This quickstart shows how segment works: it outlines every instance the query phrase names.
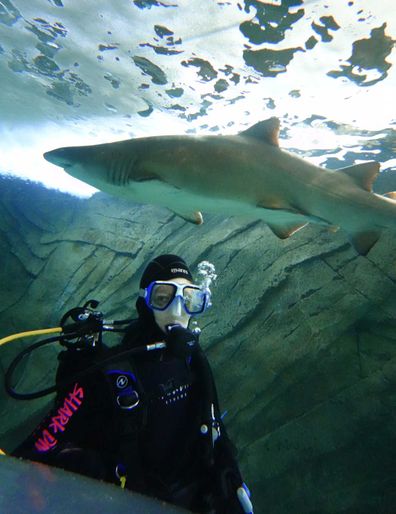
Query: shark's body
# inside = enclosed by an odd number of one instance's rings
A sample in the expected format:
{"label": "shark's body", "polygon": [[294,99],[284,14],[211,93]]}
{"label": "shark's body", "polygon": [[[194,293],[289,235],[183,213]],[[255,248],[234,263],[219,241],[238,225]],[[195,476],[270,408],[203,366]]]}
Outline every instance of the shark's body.
{"label": "shark's body", "polygon": [[396,229],[396,200],[371,193],[371,186],[379,170],[379,165],[373,161],[333,172],[314,165],[279,148],[278,143],[279,122],[275,117],[255,125],[246,131],[234,136],[166,136],[139,138],[113,143],[90,146],[61,148],[48,152],[44,155],[47,160],[64,168],[69,174],[109,194],[129,198],[136,202],[161,205],[169,208],[184,218],[197,223],[203,222],[200,211],[264,220],[279,237],[287,237],[309,222],[342,227],[349,235],[358,252],[364,255],[377,240],[382,229]]}

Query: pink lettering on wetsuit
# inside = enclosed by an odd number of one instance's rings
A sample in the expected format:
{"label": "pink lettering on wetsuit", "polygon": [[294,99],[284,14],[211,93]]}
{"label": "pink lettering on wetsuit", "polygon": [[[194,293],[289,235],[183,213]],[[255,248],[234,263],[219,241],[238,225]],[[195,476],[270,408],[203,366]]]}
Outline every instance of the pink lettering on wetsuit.
{"label": "pink lettering on wetsuit", "polygon": [[69,393],[62,406],[57,411],[55,415],[51,417],[48,426],[41,433],[41,437],[39,437],[35,443],[36,449],[40,452],[46,452],[55,447],[58,442],[55,436],[56,434],[65,432],[65,427],[73,416],[75,412],[77,412],[82,404],[84,396],[84,390],[76,383],[72,392]]}

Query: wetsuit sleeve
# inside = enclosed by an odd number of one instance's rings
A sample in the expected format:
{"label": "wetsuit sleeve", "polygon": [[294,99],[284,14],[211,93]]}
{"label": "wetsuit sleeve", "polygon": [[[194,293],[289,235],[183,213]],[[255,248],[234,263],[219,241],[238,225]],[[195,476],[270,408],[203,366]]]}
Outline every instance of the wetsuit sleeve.
{"label": "wetsuit sleeve", "polygon": [[226,428],[221,418],[221,414],[216,386],[211,368],[207,358],[200,346],[195,355],[195,366],[197,370],[203,399],[203,418],[209,422],[208,418],[212,418],[211,405],[214,407],[214,418],[212,420],[217,428],[218,435],[214,447],[214,456],[217,465],[232,467],[240,477],[239,468],[237,462],[237,452],[236,448],[230,439],[227,433]]}
{"label": "wetsuit sleeve", "polygon": [[[237,496],[237,490],[242,486],[243,481],[237,460],[237,453],[236,448],[228,436],[225,426],[221,419],[220,409],[216,387],[213,375],[208,360],[200,348],[197,355],[198,365],[199,377],[202,382],[202,390],[204,398],[204,419],[211,419],[212,426],[216,429],[217,435],[214,445],[210,444],[211,462],[211,466],[208,470],[208,475],[210,479],[209,487],[214,497],[216,514],[243,514],[243,510]],[[214,409],[214,417],[212,413],[212,404]],[[210,412],[208,415],[208,404],[210,407]]]}
{"label": "wetsuit sleeve", "polygon": [[81,373],[83,369],[92,365],[92,355],[74,354],[69,350],[60,354],[60,363],[58,367],[57,377],[58,393],[52,409],[27,439],[20,444],[11,454],[15,456],[68,468],[63,463],[66,453],[77,449],[86,448],[93,451],[101,445],[95,434],[100,433],[102,417],[107,414],[100,407],[98,399],[104,402],[104,398],[107,393],[103,378],[98,370],[85,376]]}
{"label": "wetsuit sleeve", "polygon": [[225,426],[221,418],[221,414],[216,386],[212,375],[212,381],[215,416],[215,417],[219,425],[219,436],[214,445],[214,455],[215,465],[221,469],[226,469],[232,472],[234,480],[240,484],[243,482],[237,459],[237,451],[236,447],[229,437]]}

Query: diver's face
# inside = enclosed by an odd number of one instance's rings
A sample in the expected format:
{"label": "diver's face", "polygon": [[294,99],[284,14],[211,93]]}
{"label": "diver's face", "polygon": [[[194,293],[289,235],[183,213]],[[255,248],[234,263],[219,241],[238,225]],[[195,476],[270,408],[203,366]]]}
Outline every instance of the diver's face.
{"label": "diver's face", "polygon": [[[157,310],[153,310],[154,317],[157,324],[161,330],[165,333],[167,333],[166,326],[175,324],[180,325],[185,328],[187,328],[191,317],[185,310],[183,306],[182,299],[176,296],[169,306],[165,310],[161,311]],[[175,283],[183,285],[192,284],[189,280],[182,278],[176,278],[169,281],[163,281],[164,283],[169,282]],[[161,295],[161,290],[162,289],[158,288],[158,295]]]}

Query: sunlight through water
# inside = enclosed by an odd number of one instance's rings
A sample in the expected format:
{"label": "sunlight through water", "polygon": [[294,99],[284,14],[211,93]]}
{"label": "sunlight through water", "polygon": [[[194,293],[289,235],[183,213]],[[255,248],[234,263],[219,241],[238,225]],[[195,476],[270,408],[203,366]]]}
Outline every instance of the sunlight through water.
{"label": "sunlight through water", "polygon": [[351,153],[366,161],[367,152],[380,161],[382,170],[394,167],[394,116],[396,13],[392,0],[330,1],[274,0],[270,1],[146,0],[82,3],[75,0],[7,0],[0,3],[0,108],[2,116],[0,132],[1,172],[41,182],[50,187],[80,195],[90,195],[94,189],[77,181],[44,160],[41,154],[55,147],[107,142],[141,136],[171,134],[232,134],[274,115],[281,119],[281,146],[323,165],[331,158],[342,167],[346,154]]}

